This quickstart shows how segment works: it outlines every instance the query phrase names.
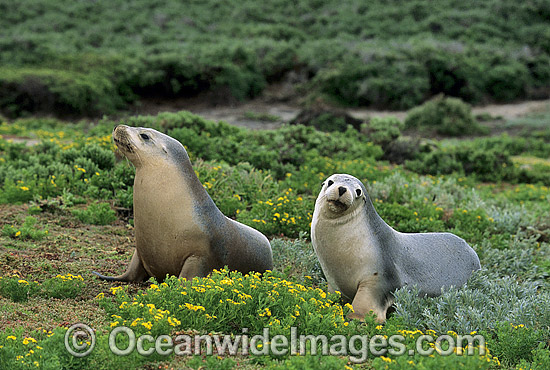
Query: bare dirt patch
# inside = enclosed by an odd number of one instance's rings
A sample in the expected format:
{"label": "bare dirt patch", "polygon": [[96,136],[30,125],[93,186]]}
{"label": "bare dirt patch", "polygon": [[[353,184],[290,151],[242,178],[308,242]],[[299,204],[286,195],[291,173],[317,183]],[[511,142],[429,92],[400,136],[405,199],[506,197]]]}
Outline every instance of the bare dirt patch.
{"label": "bare dirt patch", "polygon": [[[24,328],[26,334],[39,327],[49,330],[59,326],[68,326],[80,322],[99,327],[104,324],[105,314],[94,299],[99,293],[111,294],[109,289],[119,284],[101,281],[91,272],[96,270],[108,275],[117,275],[124,272],[134,250],[134,242],[133,229],[118,220],[114,225],[104,226],[84,225],[70,215],[60,212],[45,212],[32,216],[38,219],[37,227],[50,230],[48,234],[43,240],[17,240],[0,234],[0,276],[17,276],[22,279],[42,283],[45,279],[69,273],[82,276],[85,283],[84,291],[75,299],[60,299],[32,297],[25,303],[16,303],[6,298],[0,297],[0,328]],[[28,205],[0,205],[0,231],[5,224],[20,225],[28,213]]]}

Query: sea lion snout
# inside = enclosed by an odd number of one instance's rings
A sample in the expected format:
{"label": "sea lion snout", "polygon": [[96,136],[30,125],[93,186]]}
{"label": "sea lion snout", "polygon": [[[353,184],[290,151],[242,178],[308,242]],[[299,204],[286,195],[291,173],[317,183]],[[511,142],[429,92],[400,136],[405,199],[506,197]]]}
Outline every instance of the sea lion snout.
{"label": "sea lion snout", "polygon": [[328,206],[331,211],[336,213],[343,212],[349,208],[352,204],[354,199],[351,195],[351,191],[345,186],[340,185],[338,186],[334,185],[326,190],[326,198]]}
{"label": "sea lion snout", "polygon": [[129,126],[119,125],[114,128],[112,135],[113,140],[118,148],[118,149],[122,151],[124,155],[135,152],[128,131]]}
{"label": "sea lion snout", "polygon": [[129,141],[127,130],[128,126],[122,125],[117,125],[113,130],[112,135],[113,141],[118,144],[119,143],[125,142]]}
{"label": "sea lion snout", "polygon": [[363,192],[359,184],[358,180],[348,175],[341,175],[337,174],[328,178],[323,184],[323,188],[318,199],[325,198],[329,211],[339,214],[345,212],[352,207],[357,199],[363,196]]}
{"label": "sea lion snout", "polygon": [[114,127],[112,134],[113,138],[117,137],[123,133],[124,132],[125,132],[128,127],[129,126],[123,125],[118,125]]}

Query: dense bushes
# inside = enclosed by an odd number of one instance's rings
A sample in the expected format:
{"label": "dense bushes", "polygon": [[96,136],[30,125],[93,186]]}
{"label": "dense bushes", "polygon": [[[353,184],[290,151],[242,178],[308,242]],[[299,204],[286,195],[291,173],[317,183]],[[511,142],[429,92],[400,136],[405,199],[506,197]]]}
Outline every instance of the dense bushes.
{"label": "dense bushes", "polygon": [[[67,202],[73,194],[101,200],[116,199],[116,205],[123,208],[132,208],[133,168],[126,163],[116,165],[110,133],[117,123],[156,128],[180,140],[186,147],[197,167],[200,177],[211,185],[208,190],[221,200],[220,206],[226,214],[250,223],[276,219],[280,222],[279,226],[267,225],[265,232],[279,233],[294,224],[294,234],[308,222],[307,203],[300,207],[300,194],[316,194],[318,185],[331,173],[353,173],[360,177],[382,179],[391,169],[379,163],[380,157],[405,163],[406,168],[418,173],[435,175],[456,173],[474,176],[483,181],[539,182],[550,184],[544,161],[536,162],[536,157],[546,158],[550,153],[550,145],[537,138],[513,138],[506,136],[477,139],[471,142],[415,142],[400,138],[401,123],[393,118],[371,119],[360,132],[350,128],[344,132],[325,133],[302,125],[287,126],[271,131],[252,131],[206,120],[187,112],[130,117],[122,122],[104,120],[84,135],[80,125],[63,127],[53,120],[23,120],[11,125],[0,125],[0,134],[27,135],[31,132],[43,141],[36,146],[30,147],[0,139],[0,203],[14,203],[62,196]],[[278,203],[277,198],[286,197],[299,212],[289,217],[276,217],[290,212],[286,209],[273,210],[258,201]],[[223,164],[224,171],[216,164],[204,164],[196,158]],[[521,156],[531,156],[533,162],[521,162]],[[262,197],[252,196],[257,188],[262,188]],[[232,192],[242,198],[224,196]],[[278,185],[271,185],[276,180],[284,180]]]}
{"label": "dense bushes", "polygon": [[[370,120],[361,134],[355,130],[327,135],[301,125],[268,132],[255,132],[215,123],[184,112],[128,119],[121,123],[152,127],[180,135],[189,152],[198,178],[224,214],[259,229],[270,237],[274,256],[274,271],[244,275],[224,270],[187,282],[171,277],[147,287],[132,284],[121,287],[70,274],[54,276],[60,268],[87,272],[98,262],[117,264],[130,260],[117,241],[132,237],[131,227],[121,222],[131,217],[133,168],[124,161],[116,163],[109,133],[117,122],[104,120],[94,127],[64,124],[49,119],[25,120],[0,125],[0,134],[16,136],[16,140],[30,140],[27,145],[0,138],[0,200],[7,203],[26,202],[23,207],[8,207],[1,222],[1,264],[12,272],[0,278],[0,293],[7,317],[5,329],[0,330],[0,368],[89,369],[91,362],[100,369],[168,366],[200,368],[314,368],[332,369],[369,367],[399,369],[413,366],[426,369],[455,368],[482,369],[547,368],[550,315],[548,222],[550,191],[549,186],[498,182],[502,179],[519,181],[516,155],[544,163],[549,145],[540,139],[507,137],[480,138],[470,143],[448,140],[425,142],[416,154],[420,173],[424,164],[434,164],[427,169],[437,172],[443,165],[436,159],[446,159],[458,174],[425,177],[379,160],[381,145],[385,151],[400,140],[400,123],[392,118]],[[370,315],[363,324],[344,318],[350,307],[335,293],[326,293],[326,281],[307,235],[315,198],[324,179],[333,172],[351,173],[363,181],[381,217],[400,232],[450,231],[465,239],[478,252],[483,270],[476,272],[463,288],[448,288],[440,297],[421,297],[415,289],[396,291],[395,310],[381,326]],[[299,334],[386,337],[402,334],[406,350],[414,350],[419,336],[483,334],[489,351],[481,354],[482,342],[473,342],[474,355],[465,356],[463,347],[448,356],[419,354],[398,356],[390,352],[380,356],[364,351],[365,364],[356,366],[345,356],[316,357],[309,352],[299,356],[275,355],[200,356],[114,355],[109,348],[108,332],[123,325],[133,328],[137,334],[198,334],[208,338],[214,333],[241,335],[246,327],[251,337],[269,326],[273,334],[287,334],[293,325]],[[96,347],[89,356],[79,360],[68,353],[63,341],[69,324],[88,319],[96,333]],[[74,221],[78,218],[87,223],[110,223],[115,215],[108,203],[118,202],[118,222],[112,226],[83,227]],[[34,313],[22,321],[12,319],[21,311]],[[120,350],[128,345],[127,336],[117,337]],[[252,154],[264,150],[261,161]],[[87,203],[86,211],[75,205]]]}
{"label": "dense bushes", "polygon": [[550,83],[550,39],[544,2],[518,4],[512,0],[456,3],[446,0],[436,4],[423,0],[392,4],[382,1],[369,2],[368,6],[356,0],[318,2],[311,0],[298,4],[285,0],[263,3],[247,0],[237,4],[212,1],[184,4],[174,1],[152,4],[144,0],[133,2],[131,7],[123,1],[88,3],[39,0],[32,4],[6,3],[0,13],[0,23],[6,25],[0,39],[0,61],[4,67],[0,69],[0,109],[12,115],[20,115],[27,111],[53,110],[57,113],[96,114],[107,113],[140,96],[187,96],[206,91],[212,92],[210,97],[217,103],[254,97],[269,83],[282,79],[290,72],[303,76],[299,82],[309,81],[304,91],[313,98],[321,94],[348,104],[404,109],[413,107],[440,93],[461,98],[470,103],[546,97]]}
{"label": "dense bushes", "polygon": [[[247,162],[259,169],[270,169],[278,179],[283,178],[287,173],[292,172],[313,158],[323,156],[339,159],[347,157],[358,158],[378,158],[383,154],[379,146],[373,144],[355,130],[349,129],[342,133],[338,132],[326,133],[318,131],[313,128],[299,125],[282,127],[278,130],[271,130],[251,131],[229,125],[223,122],[215,123],[186,112],[179,113],[166,113],[155,116],[142,116],[129,118],[123,123],[134,126],[154,127],[179,140],[192,153],[206,160],[221,160],[233,165],[243,162]],[[116,123],[105,121],[103,124],[113,127]]]}
{"label": "dense bushes", "polygon": [[478,124],[471,112],[471,107],[466,104],[459,99],[446,97],[441,95],[410,111],[405,121],[406,128],[414,128],[424,130],[433,130],[440,135],[456,136],[473,135],[485,132],[487,131]]}
{"label": "dense bushes", "polygon": [[499,137],[476,139],[466,142],[456,142],[450,143],[442,142],[424,147],[422,151],[417,152],[414,159],[405,161],[405,168],[418,173],[435,175],[440,174],[449,174],[455,172],[467,175],[474,175],[478,180],[491,182],[500,181],[507,181],[525,183],[542,183],[550,186],[550,175],[548,175],[548,165],[543,159],[550,147],[539,139],[511,138],[505,134]]}

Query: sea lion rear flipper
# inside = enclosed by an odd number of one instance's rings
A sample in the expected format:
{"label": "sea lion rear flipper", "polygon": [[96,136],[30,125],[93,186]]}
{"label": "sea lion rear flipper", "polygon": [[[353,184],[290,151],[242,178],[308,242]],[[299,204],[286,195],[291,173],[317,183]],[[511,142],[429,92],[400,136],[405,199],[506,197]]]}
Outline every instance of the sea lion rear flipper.
{"label": "sea lion rear flipper", "polygon": [[148,280],[149,276],[143,265],[143,264],[136,250],[134,253],[129,266],[124,274],[114,277],[105,276],[95,271],[91,271],[102,280],[111,281],[136,282],[142,282]]}
{"label": "sea lion rear flipper", "polygon": [[204,258],[199,256],[194,255],[187,258],[184,263],[179,275],[180,278],[184,278],[187,280],[192,280],[195,276],[203,277],[207,275],[205,268],[206,262]]}
{"label": "sea lion rear flipper", "polygon": [[360,283],[352,303],[354,312],[347,315],[351,319],[358,319],[364,322],[365,315],[370,313],[372,311],[376,316],[376,322],[383,323],[386,319],[386,315],[387,307],[382,306],[375,292],[376,287],[372,285],[373,281],[365,281]]}

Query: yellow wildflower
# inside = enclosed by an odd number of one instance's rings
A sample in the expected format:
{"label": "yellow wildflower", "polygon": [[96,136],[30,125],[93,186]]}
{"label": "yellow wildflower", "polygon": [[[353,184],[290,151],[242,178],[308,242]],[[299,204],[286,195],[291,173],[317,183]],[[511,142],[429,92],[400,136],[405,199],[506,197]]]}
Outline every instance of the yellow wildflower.
{"label": "yellow wildflower", "polygon": [[151,330],[152,326],[152,324],[149,320],[148,322],[141,323],[142,326],[149,330]]}
{"label": "yellow wildflower", "polygon": [[31,342],[35,343],[37,342],[34,338],[30,337],[26,337],[25,339],[24,337],[23,344],[25,345],[29,344]]}
{"label": "yellow wildflower", "polygon": [[350,312],[354,312],[353,306],[349,303],[346,303],[344,306],[350,309],[352,311]]}

